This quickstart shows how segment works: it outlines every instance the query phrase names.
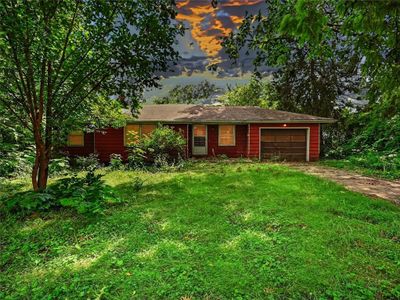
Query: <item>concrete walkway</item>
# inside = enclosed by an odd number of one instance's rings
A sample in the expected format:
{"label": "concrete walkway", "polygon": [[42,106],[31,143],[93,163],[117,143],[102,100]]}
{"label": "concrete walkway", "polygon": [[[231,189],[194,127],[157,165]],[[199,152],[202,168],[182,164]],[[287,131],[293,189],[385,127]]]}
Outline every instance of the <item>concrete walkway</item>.
{"label": "concrete walkway", "polygon": [[290,164],[290,166],[294,168],[310,174],[329,179],[340,184],[341,184],[350,190],[364,194],[371,197],[375,197],[389,200],[398,205],[400,205],[400,181],[390,181],[368,177],[347,171],[314,164]]}

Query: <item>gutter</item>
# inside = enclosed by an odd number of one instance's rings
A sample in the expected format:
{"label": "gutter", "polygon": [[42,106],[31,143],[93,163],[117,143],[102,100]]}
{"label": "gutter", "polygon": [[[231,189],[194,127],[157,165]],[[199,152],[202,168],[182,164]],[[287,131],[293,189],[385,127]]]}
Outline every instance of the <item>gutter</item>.
{"label": "gutter", "polygon": [[266,124],[289,123],[301,123],[314,124],[312,123],[319,124],[330,124],[338,122],[334,119],[298,120],[250,120],[246,121],[228,120],[171,120],[173,121],[167,120],[137,120],[139,119],[133,120],[127,120],[127,124],[133,124],[137,123],[144,124],[156,123],[179,124]]}

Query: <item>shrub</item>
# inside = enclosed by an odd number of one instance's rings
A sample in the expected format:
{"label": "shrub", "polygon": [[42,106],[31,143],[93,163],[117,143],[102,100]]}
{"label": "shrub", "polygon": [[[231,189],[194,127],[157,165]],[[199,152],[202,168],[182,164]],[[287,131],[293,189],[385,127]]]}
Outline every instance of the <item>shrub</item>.
{"label": "shrub", "polygon": [[400,171],[400,157],[395,153],[382,153],[369,151],[358,155],[354,155],[349,157],[349,161],[354,164],[362,167],[385,172]]}
{"label": "shrub", "polygon": [[103,213],[107,205],[107,204],[120,202],[120,199],[115,196],[111,187],[105,184],[101,179],[102,175],[98,174],[96,175],[92,169],[87,174],[85,178],[80,179],[76,177],[73,177],[60,180],[59,184],[52,189],[59,199],[60,205],[66,207],[70,207],[77,211],[78,213],[90,215]]}
{"label": "shrub", "polygon": [[57,158],[50,160],[49,167],[49,172],[51,176],[64,175],[68,173],[70,167],[68,158],[64,157],[60,157],[62,158]]}
{"label": "shrub", "polygon": [[78,156],[75,160],[75,164],[78,169],[85,170],[90,170],[98,168],[100,166],[100,162],[97,154],[96,154],[93,153],[88,156]]}
{"label": "shrub", "polygon": [[151,165],[159,168],[179,164],[185,154],[185,147],[186,143],[181,134],[168,127],[161,127],[154,130],[151,135],[142,137],[131,149],[128,160],[130,166],[137,168],[146,165]]}
{"label": "shrub", "polygon": [[141,147],[134,146],[130,148],[130,150],[127,162],[127,166],[128,168],[133,170],[137,169],[141,169],[144,168],[145,164],[146,156],[146,151],[141,148]]}
{"label": "shrub", "polygon": [[84,178],[79,178],[75,175],[71,177],[58,180],[56,183],[43,192],[33,192],[33,191],[18,193],[4,199],[5,207],[12,211],[20,212],[24,214],[40,211],[47,211],[53,209],[57,209],[61,207],[69,207],[81,214],[90,215],[99,214],[103,213],[108,204],[121,202],[119,198],[115,196],[112,188],[104,183],[101,179],[102,175],[95,174],[93,170],[89,170]]}
{"label": "shrub", "polygon": [[28,175],[31,173],[35,157],[33,149],[29,148],[24,151],[20,151],[16,150],[5,153],[0,152],[0,177],[7,177],[5,178],[14,177],[20,177]]}
{"label": "shrub", "polygon": [[10,197],[4,201],[6,208],[12,211],[19,212],[25,214],[37,211],[46,211],[52,208],[59,207],[58,202],[52,193],[45,192],[39,192],[30,191],[18,193]]}
{"label": "shrub", "polygon": [[111,154],[110,157],[110,166],[112,170],[118,170],[122,168],[123,164],[122,160],[122,156],[119,154]]}
{"label": "shrub", "polygon": [[144,183],[142,179],[138,177],[135,177],[132,184],[132,188],[134,192],[139,192],[143,187]]}

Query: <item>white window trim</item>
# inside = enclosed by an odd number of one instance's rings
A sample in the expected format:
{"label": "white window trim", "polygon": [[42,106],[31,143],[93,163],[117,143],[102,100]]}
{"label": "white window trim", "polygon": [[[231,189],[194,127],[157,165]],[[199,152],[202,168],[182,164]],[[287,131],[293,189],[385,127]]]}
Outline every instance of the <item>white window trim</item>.
{"label": "white window trim", "polygon": [[[218,146],[222,147],[229,146],[236,146],[236,125],[234,124],[219,124],[218,127]],[[221,134],[220,129],[221,129],[221,125],[224,126],[233,126],[233,144],[221,144],[220,138]]]}
{"label": "white window trim", "polygon": [[259,127],[259,160],[261,160],[261,133],[262,129],[278,129],[282,130],[289,129],[301,129],[306,130],[306,162],[309,162],[310,160],[310,127]]}

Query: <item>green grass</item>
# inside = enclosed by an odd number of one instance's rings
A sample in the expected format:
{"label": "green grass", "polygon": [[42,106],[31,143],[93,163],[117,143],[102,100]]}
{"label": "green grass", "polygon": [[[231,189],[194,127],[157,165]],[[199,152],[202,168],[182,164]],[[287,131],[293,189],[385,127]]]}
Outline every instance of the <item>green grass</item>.
{"label": "green grass", "polygon": [[372,167],[367,167],[361,166],[352,160],[346,159],[339,159],[337,160],[320,160],[319,164],[335,168],[342,169],[355,172],[367,176],[377,177],[379,178],[393,180],[400,179],[400,169],[394,170],[386,170],[386,171],[379,169],[375,169],[371,166]]}
{"label": "green grass", "polygon": [[[199,163],[184,171],[152,174],[123,171],[110,172],[104,177],[127,202],[123,205],[110,208],[104,216],[93,219],[77,216],[65,210],[21,219],[14,216],[2,216],[0,231],[0,298],[5,299],[94,299],[152,299],[157,298],[184,299],[219,299],[300,298],[321,299],[342,298],[355,299],[400,298],[400,208],[388,202],[372,199],[346,190],[336,184],[277,165],[251,163],[245,164]],[[132,181],[137,175],[145,180],[145,187],[136,196],[131,189]],[[21,190],[21,182],[10,182],[9,188],[17,184]]]}

